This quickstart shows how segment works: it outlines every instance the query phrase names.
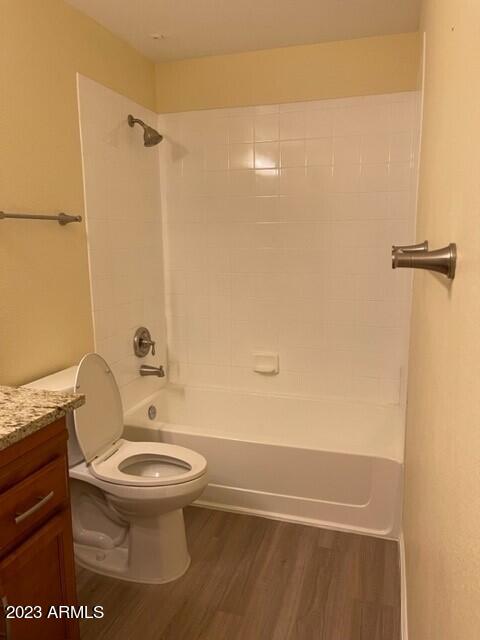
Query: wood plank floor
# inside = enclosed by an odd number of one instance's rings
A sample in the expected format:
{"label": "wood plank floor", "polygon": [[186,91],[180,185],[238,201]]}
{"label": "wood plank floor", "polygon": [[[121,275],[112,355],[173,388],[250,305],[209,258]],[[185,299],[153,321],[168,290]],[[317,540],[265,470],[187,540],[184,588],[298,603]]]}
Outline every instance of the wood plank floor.
{"label": "wood plank floor", "polygon": [[396,543],[369,537],[268,520],[261,518],[192,507],[184,510],[192,564],[185,576],[168,585],[142,585],[101,577],[83,569],[77,569],[79,604],[92,606],[99,604],[104,605],[105,619],[82,621],[82,640],[228,640],[400,640],[400,609],[398,555]]}

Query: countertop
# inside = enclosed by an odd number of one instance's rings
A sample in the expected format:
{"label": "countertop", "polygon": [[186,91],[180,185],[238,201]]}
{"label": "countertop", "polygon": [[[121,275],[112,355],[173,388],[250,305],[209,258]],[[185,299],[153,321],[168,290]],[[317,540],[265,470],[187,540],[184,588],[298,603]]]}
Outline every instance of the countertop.
{"label": "countertop", "polygon": [[83,405],[85,401],[85,397],[79,394],[55,392],[25,388],[17,388],[5,386],[0,386],[0,450],[4,449],[66,415],[67,411],[73,410]]}

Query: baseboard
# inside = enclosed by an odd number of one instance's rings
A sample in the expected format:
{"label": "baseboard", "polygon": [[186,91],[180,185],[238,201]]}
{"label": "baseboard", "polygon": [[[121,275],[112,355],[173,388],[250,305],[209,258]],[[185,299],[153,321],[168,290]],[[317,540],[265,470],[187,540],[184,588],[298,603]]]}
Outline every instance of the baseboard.
{"label": "baseboard", "polygon": [[400,573],[401,587],[401,636],[402,640],[408,640],[408,628],[407,595],[406,566],[405,544],[403,532],[400,534],[399,545]]}

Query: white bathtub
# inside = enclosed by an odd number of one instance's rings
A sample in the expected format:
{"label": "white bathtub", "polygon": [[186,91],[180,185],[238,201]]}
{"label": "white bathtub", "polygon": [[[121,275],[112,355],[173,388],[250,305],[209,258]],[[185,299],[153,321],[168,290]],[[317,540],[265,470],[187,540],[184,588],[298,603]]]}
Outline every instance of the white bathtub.
{"label": "white bathtub", "polygon": [[[392,538],[399,537],[401,517],[404,427],[404,411],[398,406],[381,406],[364,403],[265,396],[253,393],[201,388],[188,388],[169,386],[130,410],[125,417],[125,437],[134,440],[155,440],[182,445],[200,452],[208,460],[210,484],[197,504],[223,509],[253,513],[274,518]],[[148,408],[151,404],[156,407],[157,417],[152,421],[148,416]]]}

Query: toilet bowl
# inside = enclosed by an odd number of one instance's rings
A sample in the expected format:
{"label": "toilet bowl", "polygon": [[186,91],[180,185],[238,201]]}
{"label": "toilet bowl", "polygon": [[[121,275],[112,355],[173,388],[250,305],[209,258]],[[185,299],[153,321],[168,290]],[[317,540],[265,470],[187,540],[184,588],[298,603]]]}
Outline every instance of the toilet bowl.
{"label": "toilet bowl", "polygon": [[183,517],[183,508],[199,497],[207,484],[207,462],[200,454],[179,446],[155,442],[130,442],[121,437],[123,430],[123,413],[120,395],[115,379],[106,361],[96,353],[85,355],[79,365],[31,383],[29,387],[60,391],[73,390],[86,395],[86,403],[67,420],[69,429],[69,465],[74,543],[76,560],[79,564],[95,572],[125,580],[147,583],[162,583],[172,581],[184,574],[190,564]]}

